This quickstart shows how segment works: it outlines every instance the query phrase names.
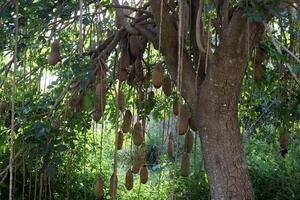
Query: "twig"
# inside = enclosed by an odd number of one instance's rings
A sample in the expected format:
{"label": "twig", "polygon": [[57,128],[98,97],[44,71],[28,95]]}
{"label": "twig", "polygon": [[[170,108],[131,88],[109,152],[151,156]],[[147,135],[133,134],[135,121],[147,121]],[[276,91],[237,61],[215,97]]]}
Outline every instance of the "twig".
{"label": "twig", "polygon": [[[13,159],[13,163],[25,149],[25,147],[22,147],[15,155]],[[1,171],[0,176],[0,177],[4,175],[2,174],[5,174],[9,168],[9,165],[8,165]]]}
{"label": "twig", "polygon": [[56,109],[63,99],[67,93],[69,88],[70,88],[71,84],[75,81],[71,80],[70,80],[62,91],[52,107],[51,107],[49,111],[41,114],[36,115],[36,117],[50,116],[52,115],[54,110]]}
{"label": "twig", "polygon": [[245,130],[243,135],[246,135],[244,136],[248,137],[252,134],[250,134],[252,129],[254,128],[259,121],[261,121],[261,120],[263,117],[271,112],[270,108],[277,102],[273,101],[266,109],[266,112],[262,113],[257,120],[253,123]]}
{"label": "twig", "polygon": [[79,36],[80,34],[79,43],[79,55],[82,56],[83,50],[83,0],[80,0],[80,15],[79,19],[80,23],[80,27],[79,29],[80,31]]}
{"label": "twig", "polygon": [[[281,43],[273,36],[271,31],[270,28],[267,23],[263,22],[265,23],[263,23],[272,40],[273,45],[274,45],[278,52],[282,54],[282,50],[280,49],[283,49],[285,51],[293,58],[299,63],[300,63],[300,59],[295,55],[286,47]],[[286,65],[291,74],[297,83],[300,85],[300,81],[297,77],[297,76],[293,71],[293,70],[289,64],[287,62]]]}

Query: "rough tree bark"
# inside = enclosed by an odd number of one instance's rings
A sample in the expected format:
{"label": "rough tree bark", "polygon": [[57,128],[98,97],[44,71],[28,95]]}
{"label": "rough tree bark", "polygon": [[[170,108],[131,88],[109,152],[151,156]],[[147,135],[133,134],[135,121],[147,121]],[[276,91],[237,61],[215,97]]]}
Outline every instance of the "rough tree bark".
{"label": "rough tree bark", "polygon": [[[248,50],[250,53],[263,33],[263,28],[262,24],[254,23],[247,23],[247,19],[243,15],[242,10],[236,10],[223,33],[223,39],[220,43],[214,54],[209,57],[208,71],[205,78],[197,77],[189,55],[185,52],[183,56],[183,86],[182,95],[188,103],[192,111],[192,116],[198,127],[200,134],[202,144],[205,168],[208,174],[211,198],[216,200],[223,199],[255,199],[247,167],[247,164],[243,150],[242,145],[239,123],[237,114],[239,97],[241,90],[242,80],[245,74],[248,58]],[[177,73],[177,51],[178,47],[177,38],[178,32],[174,17],[169,14],[166,7],[164,5],[162,21],[161,41],[162,51],[165,57],[172,79],[176,81]],[[150,0],[152,11],[158,27],[160,18],[160,1],[154,0]],[[197,87],[195,86],[195,78],[199,79]],[[198,88],[198,94],[196,94],[196,87]],[[248,26],[250,31],[247,34]]]}

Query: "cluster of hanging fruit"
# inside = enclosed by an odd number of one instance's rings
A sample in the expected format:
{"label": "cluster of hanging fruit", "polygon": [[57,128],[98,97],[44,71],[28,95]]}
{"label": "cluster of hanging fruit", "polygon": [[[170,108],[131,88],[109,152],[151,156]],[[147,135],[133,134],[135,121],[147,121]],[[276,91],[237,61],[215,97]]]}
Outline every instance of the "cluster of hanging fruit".
{"label": "cluster of hanging fruit", "polygon": [[[148,170],[145,164],[145,150],[142,145],[144,142],[144,131],[143,127],[141,123],[138,119],[133,126],[133,116],[130,110],[125,110],[122,123],[121,130],[117,132],[116,143],[116,150],[121,150],[123,146],[124,138],[124,134],[132,133],[131,137],[134,145],[136,145],[138,149],[133,159],[133,163],[131,167],[127,170],[125,180],[125,186],[127,190],[131,190],[133,187],[134,178],[133,175],[139,173],[141,183],[146,184],[148,180]],[[110,185],[109,194],[113,197],[115,197],[117,191],[117,187],[118,177],[114,172],[110,180]],[[103,195],[103,187],[104,181],[102,175],[97,181],[95,185],[94,191],[97,198],[101,198]],[[119,91],[116,99],[116,103],[117,107],[120,111],[124,111],[125,106],[124,97],[124,92]]]}
{"label": "cluster of hanging fruit", "polygon": [[[125,110],[125,96],[123,91],[119,90],[116,97],[116,103],[117,109],[123,113],[123,120],[120,131],[118,131],[116,139],[116,149],[121,151],[124,140],[124,134],[131,133],[132,142],[137,147],[137,151],[133,157],[133,162],[131,167],[127,170],[125,180],[125,187],[129,190],[133,189],[134,175],[139,173],[140,181],[143,185],[147,183],[149,174],[148,169],[145,163],[145,150],[143,146],[145,139],[145,131],[143,125],[138,117],[134,118],[131,111],[128,109]],[[185,151],[182,157],[182,176],[189,176],[189,158],[188,154],[192,151],[193,141],[193,133],[189,130],[189,126],[191,116],[189,108],[186,104],[179,106],[178,101],[175,101],[173,106],[174,114],[178,115],[177,129],[180,135],[185,135]],[[167,97],[172,94],[172,81],[169,75],[164,75],[164,70],[161,63],[157,63],[152,70],[151,77],[153,86],[157,89],[161,88]],[[96,92],[100,100],[99,105],[105,105],[105,87],[99,82],[96,88]],[[103,194],[103,178],[100,177],[95,186],[95,194],[99,199]],[[116,188],[117,176],[113,174],[110,180],[110,194],[115,196]],[[169,136],[168,150],[169,154],[173,156],[174,140],[173,135]],[[143,79],[139,79],[139,73],[135,73],[133,79],[133,80],[140,81]],[[101,107],[97,110],[95,106],[95,111],[102,114],[104,107],[100,106]],[[150,91],[148,94],[148,98],[154,98],[154,92]],[[130,85],[129,79],[118,79],[121,83],[127,80],[128,85]],[[119,74],[124,65],[120,65],[119,61]],[[93,116],[94,120],[98,120],[99,119]],[[131,76],[128,73],[126,77]],[[121,54],[121,59],[123,59]],[[137,57],[135,61],[136,64]]]}
{"label": "cluster of hanging fruit", "polygon": [[[133,158],[132,166],[127,170],[125,180],[125,187],[129,190],[133,189],[134,175],[139,173],[140,181],[143,184],[147,183],[149,174],[148,169],[145,163],[145,150],[143,146],[145,139],[145,128],[139,117],[139,110],[137,113],[137,117],[134,117],[129,109],[126,109],[124,92],[122,90],[122,86],[125,82],[130,86],[143,87],[148,94],[148,99],[153,99],[155,95],[151,88],[150,79],[154,88],[157,89],[161,88],[166,97],[171,96],[173,89],[172,80],[168,74],[164,74],[164,69],[162,63],[159,62],[153,66],[152,72],[144,68],[141,59],[146,46],[146,41],[144,42],[141,36],[130,36],[126,39],[121,41],[120,47],[121,49],[121,53],[117,67],[117,77],[121,86],[117,93],[116,100],[117,109],[122,112],[123,120],[120,131],[118,131],[116,139],[116,149],[121,151],[124,140],[124,134],[131,132],[131,137],[133,144],[138,148]],[[173,104],[173,112],[176,117],[177,115],[177,123],[176,128],[179,135],[185,136],[184,151],[181,160],[181,172],[182,176],[189,176],[189,155],[192,151],[194,137],[192,130],[196,131],[197,129],[192,120],[189,105],[179,103],[179,99],[176,99]],[[97,122],[103,113],[105,102],[105,93],[106,91],[103,79],[99,79],[103,82],[99,82],[96,87],[96,93],[99,98],[99,105],[94,107],[93,118]],[[103,194],[103,178],[100,177],[95,186],[95,195],[100,198]],[[173,157],[174,151],[174,137],[171,131],[168,137],[168,154]],[[116,195],[117,177],[114,173],[110,180],[110,192],[111,196]],[[139,101],[143,101],[145,96],[145,92],[139,93]]]}
{"label": "cluster of hanging fruit", "polygon": [[[122,113],[123,121],[121,128],[117,133],[116,140],[116,150],[122,150],[124,139],[124,134],[131,132],[131,137],[133,144],[137,147],[137,151],[133,157],[132,166],[126,171],[125,185],[128,190],[132,189],[134,180],[133,175],[139,173],[140,181],[143,184],[147,183],[149,174],[148,169],[145,163],[145,151],[144,147],[145,137],[144,123],[141,122],[139,115],[144,114],[148,115],[149,113],[144,113],[137,107],[138,112],[135,119],[130,110],[125,107],[125,95],[121,88],[126,82],[129,86],[136,87],[139,94],[139,102],[143,102],[146,92],[148,95],[148,100],[154,99],[155,95],[151,88],[151,81],[154,88],[157,89],[161,88],[166,97],[171,96],[173,89],[172,81],[169,75],[164,73],[164,69],[162,63],[158,62],[151,71],[150,67],[144,67],[142,56],[146,47],[147,41],[142,35],[128,35],[120,40],[120,48],[121,52],[116,71],[116,77],[118,78],[120,87],[115,100],[117,109]],[[182,156],[181,170],[183,176],[188,176],[189,172],[189,153],[191,152],[193,144],[193,134],[188,127],[192,127],[190,120],[191,116],[189,108],[187,104],[179,104],[176,98],[173,107],[173,111],[177,118],[177,132],[181,135],[185,135],[185,141],[184,152]],[[98,99],[94,104],[91,114],[92,119],[97,122],[101,119],[104,114],[106,104],[108,87],[106,81],[106,74],[108,70],[105,63],[100,57],[95,58],[91,58],[90,64],[95,73],[95,80],[94,85],[95,89],[95,93]],[[69,100],[69,105],[77,112],[82,111],[86,92],[80,89],[80,82],[78,81],[70,85],[71,94]],[[55,39],[51,46],[51,51],[48,60],[49,65],[54,65],[58,63],[60,59],[59,41]],[[102,175],[97,181],[95,185],[95,195],[100,198],[103,194],[103,187],[104,181]],[[111,196],[116,195],[117,185],[118,180],[117,176],[114,172],[110,180],[110,192]],[[172,156],[174,151],[174,138],[172,133],[169,134],[168,149],[169,156]]]}
{"label": "cluster of hanging fruit", "polygon": [[181,175],[185,177],[187,177],[188,176],[190,172],[189,167],[190,169],[189,159],[189,155],[192,151],[194,139],[194,135],[192,131],[190,130],[196,131],[197,129],[194,124],[191,117],[191,113],[188,105],[186,104],[179,104],[178,106],[178,101],[174,102],[176,103],[173,107],[174,114],[178,115],[177,116],[177,121],[176,128],[179,135],[183,135],[185,136],[184,149],[181,160]]}

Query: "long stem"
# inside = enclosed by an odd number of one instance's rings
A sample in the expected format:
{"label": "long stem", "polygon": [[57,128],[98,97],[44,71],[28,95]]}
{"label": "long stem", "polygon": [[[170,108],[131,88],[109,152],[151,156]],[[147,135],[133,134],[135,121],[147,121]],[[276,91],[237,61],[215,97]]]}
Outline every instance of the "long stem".
{"label": "long stem", "polygon": [[10,149],[9,168],[9,172],[10,176],[9,183],[9,200],[12,200],[13,198],[13,167],[14,147],[14,142],[15,128],[14,124],[15,110],[16,87],[16,78],[17,58],[18,39],[19,25],[19,20],[18,16],[19,14],[19,2],[20,1],[16,0],[15,5],[16,18],[15,23],[16,30],[15,35],[15,40],[14,59],[13,78],[12,97],[11,99],[12,105],[11,111],[12,109],[11,118],[11,125],[10,144]]}

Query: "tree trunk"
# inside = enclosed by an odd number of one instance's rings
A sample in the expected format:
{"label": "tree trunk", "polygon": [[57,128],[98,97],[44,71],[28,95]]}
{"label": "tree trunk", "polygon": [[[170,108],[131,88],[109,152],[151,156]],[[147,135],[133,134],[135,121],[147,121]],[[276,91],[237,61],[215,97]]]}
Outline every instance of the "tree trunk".
{"label": "tree trunk", "polygon": [[[243,151],[239,123],[237,114],[238,104],[242,82],[247,66],[248,56],[263,33],[263,28],[262,24],[252,22],[248,24],[242,10],[237,9],[233,14],[228,25],[222,34],[223,38],[213,54],[208,56],[208,70],[204,80],[203,77],[196,77],[195,69],[188,53],[184,50],[183,59],[183,70],[182,72],[183,82],[181,94],[184,98],[190,107],[192,112],[192,117],[198,127],[200,134],[205,167],[208,175],[211,197],[214,200],[244,199],[251,200],[255,198],[250,179],[245,158]],[[174,81],[177,81],[177,70],[178,30],[176,24],[176,19],[168,13],[168,9],[164,6],[162,15],[161,45],[168,69]],[[150,0],[152,11],[156,21],[157,27],[160,27],[160,1],[154,0]],[[198,85],[195,85],[195,79],[198,79]]]}
{"label": "tree trunk", "polygon": [[[225,57],[214,66],[210,64],[210,67],[222,69],[222,71],[211,73],[204,82],[201,91],[202,96],[199,97],[198,121],[200,132],[205,168],[208,174],[211,198],[215,200],[226,199],[235,199],[239,200],[244,199],[255,199],[253,192],[245,158],[242,148],[242,143],[238,118],[237,113],[237,109],[240,93],[242,73],[237,71],[233,72],[229,70],[231,64],[225,67],[227,58]],[[238,65],[235,60],[233,65]]]}

